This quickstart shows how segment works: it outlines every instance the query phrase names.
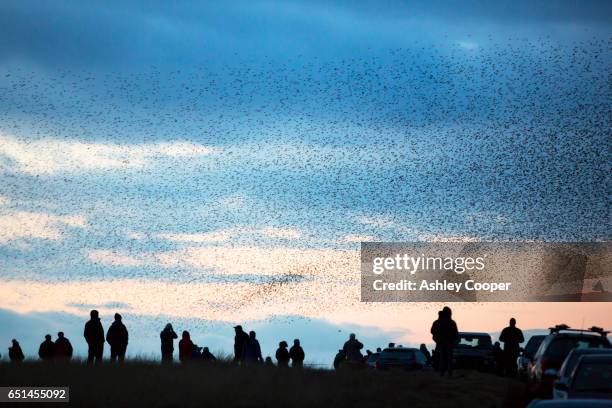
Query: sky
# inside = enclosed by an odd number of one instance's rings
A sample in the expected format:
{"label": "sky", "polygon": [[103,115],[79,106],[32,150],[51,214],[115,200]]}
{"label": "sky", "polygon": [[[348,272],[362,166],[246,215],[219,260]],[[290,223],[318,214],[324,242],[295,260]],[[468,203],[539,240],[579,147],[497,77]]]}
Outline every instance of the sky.
{"label": "sky", "polygon": [[[607,1],[513,1],[489,2],[299,1],[151,2],[4,1],[0,3],[0,344],[3,357],[12,337],[20,339],[27,355],[33,355],[44,334],[65,330],[80,355],[86,350],[81,331],[90,309],[99,308],[106,328],[118,310],[132,335],[128,355],[152,355],[158,351],[158,333],[167,322],[191,331],[195,343],[229,353],[234,323],[257,331],[265,353],[272,356],[277,342],[300,337],[311,363],[327,364],[352,330],[372,349],[392,341],[412,345],[431,341],[428,331],[440,304],[365,304],[359,300],[359,242],[364,241],[532,240],[555,241],[610,241],[611,143],[612,4]],[[558,323],[612,327],[607,304],[469,303],[453,305],[460,329],[498,333],[513,314],[525,330],[537,330]]]}

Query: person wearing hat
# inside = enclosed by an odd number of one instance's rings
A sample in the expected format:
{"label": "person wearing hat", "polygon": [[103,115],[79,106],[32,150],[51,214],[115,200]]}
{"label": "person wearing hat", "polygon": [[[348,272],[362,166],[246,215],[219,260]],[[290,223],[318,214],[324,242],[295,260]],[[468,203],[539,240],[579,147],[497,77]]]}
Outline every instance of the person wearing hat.
{"label": "person wearing hat", "polygon": [[167,324],[160,334],[161,345],[162,363],[171,363],[173,360],[173,352],[174,350],[173,341],[178,338],[178,336],[172,327],[171,323],[167,323]]}
{"label": "person wearing hat", "polygon": [[238,363],[242,363],[244,360],[244,349],[246,344],[249,340],[249,336],[243,329],[241,325],[236,325],[238,326],[234,326],[235,331],[234,354],[234,362]]}
{"label": "person wearing hat", "polygon": [[278,367],[286,368],[288,366],[290,358],[288,349],[288,345],[286,341],[281,341],[275,355],[277,362]]}
{"label": "person wearing hat", "polygon": [[52,336],[49,334],[47,334],[44,341],[40,345],[38,353],[39,357],[44,361],[50,361],[54,359],[55,353],[55,343],[51,340]]}
{"label": "person wearing hat", "polygon": [[107,331],[106,340],[109,344],[111,348],[111,354],[110,361],[113,362],[119,361],[120,363],[124,361],[126,351],[128,343],[128,331],[126,327],[122,322],[122,317],[119,313],[115,313],[113,322]]}

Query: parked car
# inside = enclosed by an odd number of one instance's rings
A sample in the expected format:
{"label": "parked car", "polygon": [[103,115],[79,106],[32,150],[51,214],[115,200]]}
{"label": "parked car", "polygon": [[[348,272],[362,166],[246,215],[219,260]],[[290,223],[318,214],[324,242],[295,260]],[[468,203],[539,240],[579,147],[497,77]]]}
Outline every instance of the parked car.
{"label": "parked car", "polygon": [[458,341],[453,353],[453,362],[456,368],[474,368],[486,370],[493,370],[495,362],[491,337],[488,333],[474,332],[459,332],[458,337]]}
{"label": "parked car", "polygon": [[422,370],[426,365],[426,358],[422,352],[418,349],[414,348],[398,347],[392,348],[385,348],[380,354],[376,363],[376,369],[381,370],[395,369],[410,370]]}
{"label": "parked car", "polygon": [[581,357],[585,355],[608,355],[612,356],[612,349],[600,348],[587,348],[581,349],[578,348],[571,350],[567,357],[564,361],[558,373],[558,380],[554,383],[553,390],[553,399],[567,399],[567,393],[566,389],[570,382],[572,373]]}
{"label": "parked car", "polygon": [[378,360],[380,356],[380,354],[379,352],[375,352],[370,355],[366,361],[366,366],[369,368],[376,368],[376,363]]}
{"label": "parked car", "polygon": [[577,348],[612,348],[612,347],[606,336],[609,333],[600,328],[594,327],[584,330],[571,329],[566,325],[558,325],[550,329],[550,333],[542,342],[528,368],[528,385],[530,392],[538,396],[549,398],[552,396],[553,383],[556,379],[560,368],[563,362],[572,349]]}
{"label": "parked car", "polygon": [[518,374],[520,378],[527,378],[527,374],[529,363],[531,363],[535,354],[546,335],[532,335],[522,350],[520,355],[517,360]]}
{"label": "parked car", "polygon": [[612,355],[583,355],[579,359],[575,367],[570,375],[567,383],[555,382],[555,388],[566,392],[566,399],[612,399]]}
{"label": "parked car", "polygon": [[526,408],[612,408],[612,401],[597,399],[573,399],[571,400],[533,400]]}

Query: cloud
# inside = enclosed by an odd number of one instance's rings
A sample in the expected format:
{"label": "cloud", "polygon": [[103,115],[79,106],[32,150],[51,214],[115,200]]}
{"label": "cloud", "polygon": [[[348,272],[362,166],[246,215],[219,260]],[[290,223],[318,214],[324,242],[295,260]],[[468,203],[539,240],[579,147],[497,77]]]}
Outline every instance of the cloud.
{"label": "cloud", "polygon": [[[356,216],[356,221],[364,225],[375,229],[383,235],[388,235],[389,232],[398,234],[399,238],[387,240],[396,240],[434,242],[475,242],[482,241],[481,237],[469,235],[451,234],[432,232],[425,231],[406,226],[397,221],[389,216],[377,214],[371,215],[362,215]],[[352,237],[350,235],[346,237]],[[354,238],[360,238],[359,236]]]}
{"label": "cloud", "polygon": [[228,241],[231,237],[234,232],[231,230],[219,230],[203,233],[166,233],[156,234],[155,237],[171,241],[178,242],[203,243],[222,242]]}
{"label": "cloud", "polygon": [[358,251],[327,249],[307,249],[283,247],[270,248],[253,246],[214,246],[216,247],[187,248],[175,251],[162,252],[154,255],[155,262],[159,265],[166,267],[182,267],[209,270],[222,274],[247,274],[270,275],[283,275],[288,274],[340,276],[345,274],[349,271],[358,271]]}
{"label": "cloud", "polygon": [[289,228],[267,227],[261,228],[236,227],[234,228],[222,229],[199,233],[157,233],[154,237],[176,242],[204,243],[225,242],[229,241],[233,238],[242,238],[252,236],[262,236],[274,239],[297,240],[303,235],[299,229]]}
{"label": "cloud", "polygon": [[0,215],[0,244],[5,244],[12,241],[23,238],[32,238],[54,240],[59,240],[63,238],[64,231],[62,227],[86,228],[88,225],[84,217],[78,215],[60,216],[44,213],[21,211],[17,211]]}
{"label": "cloud", "polygon": [[341,241],[345,243],[357,243],[371,241],[375,241],[375,240],[374,236],[370,235],[362,235],[350,234],[344,236]]}
{"label": "cloud", "polygon": [[133,144],[103,143],[47,138],[29,141],[0,134],[0,156],[4,156],[14,163],[14,170],[33,175],[47,175],[64,172],[76,172],[92,170],[133,169],[141,168],[159,159],[180,159],[197,157],[212,154],[216,149],[199,144],[181,141],[144,144]]}
{"label": "cloud", "polygon": [[270,238],[285,239],[299,239],[302,235],[301,231],[296,229],[288,228],[283,228],[267,227],[256,231],[265,236]]}
{"label": "cloud", "polygon": [[124,254],[118,251],[108,250],[93,250],[87,252],[87,258],[96,263],[108,266],[125,267],[135,267],[142,266],[146,265],[146,261],[137,258],[129,255]]}

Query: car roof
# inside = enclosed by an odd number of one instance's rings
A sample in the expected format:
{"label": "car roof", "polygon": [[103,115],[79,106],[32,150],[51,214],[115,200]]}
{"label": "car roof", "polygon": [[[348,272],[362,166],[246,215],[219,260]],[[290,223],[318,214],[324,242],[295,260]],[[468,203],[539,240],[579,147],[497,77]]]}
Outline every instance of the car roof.
{"label": "car roof", "polygon": [[557,332],[549,334],[547,337],[564,337],[587,338],[598,338],[604,339],[608,338],[597,333],[585,331],[579,332],[581,331],[577,331],[575,332]]}
{"label": "car roof", "polygon": [[586,408],[592,407],[597,408],[611,407],[612,405],[609,400],[595,399],[573,399],[569,400],[534,400],[530,405],[529,403],[528,408],[563,408],[567,407]]}
{"label": "car roof", "polygon": [[389,352],[406,351],[420,351],[420,350],[416,348],[402,347],[394,347],[392,348],[386,348],[381,352]]}
{"label": "car roof", "polygon": [[475,337],[482,336],[491,337],[489,333],[483,332],[459,332],[458,335],[461,336],[470,336]]}
{"label": "car roof", "polygon": [[612,362],[612,351],[611,349],[610,354],[593,354],[589,355],[589,354],[580,357],[579,364],[581,363],[598,362]]}

